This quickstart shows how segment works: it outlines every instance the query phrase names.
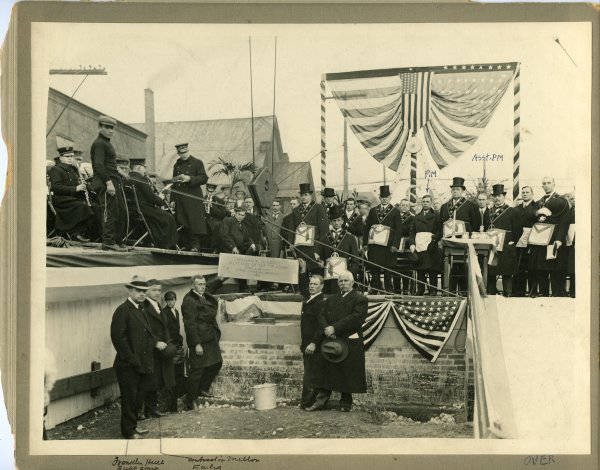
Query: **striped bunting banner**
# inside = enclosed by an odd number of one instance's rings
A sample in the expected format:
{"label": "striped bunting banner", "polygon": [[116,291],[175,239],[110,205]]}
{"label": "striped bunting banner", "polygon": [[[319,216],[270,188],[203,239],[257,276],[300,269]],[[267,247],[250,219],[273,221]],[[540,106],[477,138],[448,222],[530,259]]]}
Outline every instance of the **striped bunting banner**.
{"label": "striped bunting banner", "polygon": [[365,350],[372,345],[384,326],[391,311],[396,324],[402,333],[415,349],[425,358],[434,363],[457,324],[466,307],[466,299],[462,298],[452,299],[445,299],[407,298],[409,299],[391,300],[370,303],[368,309],[368,316],[363,325],[363,338]]}

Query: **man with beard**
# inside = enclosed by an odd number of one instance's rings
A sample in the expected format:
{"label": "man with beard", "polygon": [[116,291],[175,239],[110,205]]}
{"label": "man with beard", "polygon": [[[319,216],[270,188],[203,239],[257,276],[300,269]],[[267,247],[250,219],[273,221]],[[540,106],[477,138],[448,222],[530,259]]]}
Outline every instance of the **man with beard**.
{"label": "man with beard", "polygon": [[319,324],[323,317],[322,311],[324,307],[323,284],[323,278],[319,275],[312,275],[309,281],[309,296],[303,300],[302,307],[300,324],[301,340],[300,350],[303,355],[303,360],[304,368],[302,393],[300,407],[305,409],[313,405],[317,395],[313,384],[314,380],[316,363],[315,352],[320,343],[322,331],[326,325]]}
{"label": "man with beard", "polygon": [[538,207],[536,203],[533,199],[533,189],[529,186],[523,186],[521,189],[522,202],[516,205],[514,209],[516,220],[516,233],[515,233],[517,256],[517,269],[513,284],[513,296],[523,296],[527,293],[531,293],[537,283],[534,275],[534,271],[529,269],[529,250],[525,239],[521,240],[525,229],[531,230],[532,225],[537,221],[536,211]]}
{"label": "man with beard", "polygon": [[181,231],[182,245],[186,248],[196,252],[200,250],[201,244],[205,241],[208,229],[203,198],[202,186],[209,180],[205,171],[203,162],[189,154],[187,142],[175,145],[179,157],[173,168],[173,199],[175,203],[176,219],[179,225],[183,227]]}
{"label": "man with beard", "polygon": [[170,249],[176,247],[177,237],[177,225],[175,220],[171,213],[163,209],[167,207],[167,202],[159,197],[158,193],[151,180],[147,177],[145,164],[135,164],[132,170],[129,174],[129,184],[134,192],[134,202],[135,206],[141,213],[149,229],[151,239],[156,247]]}
{"label": "man with beard", "polygon": [[86,236],[91,228],[91,224],[96,221],[91,205],[86,200],[86,183],[81,181],[75,161],[72,147],[63,147],[58,149],[59,156],[55,159],[57,163],[48,170],[53,206],[56,212],[55,219],[55,228],[61,233],[68,234],[80,242],[87,242],[91,241]]}
{"label": "man with beard", "polygon": [[117,120],[106,116],[100,116],[98,120],[99,126],[99,135],[93,143],[90,152],[94,178],[94,188],[97,193],[103,216],[102,233],[102,250],[127,251],[124,241],[126,235],[127,219],[127,212],[125,196],[122,185],[123,179],[117,169],[116,152],[110,140],[114,134],[114,129]]}
{"label": "man with beard", "polygon": [[[399,211],[397,231],[398,247],[392,247],[392,251],[397,262],[396,269],[399,274],[393,277],[395,292],[407,295],[410,293],[410,283],[412,275],[411,268],[411,263],[407,253],[402,252],[398,254],[398,250],[409,249],[409,243],[410,229],[413,223],[414,216],[410,211],[410,202],[406,199],[402,199],[399,204]],[[406,242],[407,246],[399,246],[403,238]]]}
{"label": "man with beard", "polygon": [[353,234],[358,239],[362,239],[364,230],[364,223],[359,210],[356,206],[356,202],[354,198],[350,197],[344,202],[345,210],[343,216],[344,224],[343,228]]}
{"label": "man with beard", "polygon": [[393,292],[392,277],[391,270],[396,268],[395,255],[391,248],[398,246],[399,211],[390,204],[391,194],[388,185],[380,186],[380,205],[371,209],[365,223],[365,228],[363,238],[363,249],[368,260],[374,264],[366,263],[371,275],[371,286],[378,291],[382,291],[381,277],[382,271],[384,276],[384,289],[389,293]]}
{"label": "man with beard", "polygon": [[[409,240],[411,253],[416,253],[417,259],[416,269],[417,269],[417,289],[417,295],[423,295],[425,290],[425,281],[431,286],[437,286],[437,279],[438,275],[442,270],[442,257],[438,247],[438,242],[441,237],[440,230],[439,218],[438,214],[431,208],[432,200],[431,195],[424,195],[421,199],[422,210],[413,219],[410,230]],[[428,287],[428,294],[435,295],[438,293],[432,287]]]}
{"label": "man with beard", "polygon": [[217,312],[218,300],[212,295],[224,282],[219,278],[208,285],[203,275],[197,275],[192,278],[192,288],[185,296],[182,303],[182,312],[189,353],[190,368],[187,393],[184,400],[185,408],[190,410],[198,408],[197,397],[214,398],[210,391],[212,383],[218,374],[222,366],[222,358],[219,344],[221,333],[217,320]]}
{"label": "man with beard", "polygon": [[[530,268],[535,274],[540,296],[549,296],[549,283],[552,291],[552,296],[562,296],[564,292],[564,273],[561,264],[561,251],[564,247],[569,227],[569,202],[555,192],[555,180],[550,177],[543,177],[542,184],[545,194],[537,203],[539,207],[536,212],[537,222],[552,225],[552,234],[547,245],[530,245]],[[548,256],[549,250],[553,256]],[[536,228],[535,223],[532,230]],[[535,292],[531,296],[536,296]]]}
{"label": "man with beard", "polygon": [[336,278],[330,278],[334,274],[335,266],[339,261],[339,258],[345,258],[347,264],[346,270],[356,273],[359,269],[358,259],[360,254],[356,237],[343,228],[344,223],[343,216],[344,212],[342,208],[338,206],[330,211],[331,217],[331,228],[322,240],[322,247],[323,259],[325,263],[325,277],[328,278],[325,283],[325,293],[330,294],[339,292],[338,282]]}
{"label": "man with beard", "polygon": [[[464,222],[465,228],[465,233],[457,236],[468,237],[468,232],[479,230],[479,226],[476,226],[478,219],[479,221],[477,205],[465,197],[466,188],[464,184],[464,178],[458,177],[454,177],[451,187],[451,199],[441,206],[439,214],[441,227],[440,232],[444,235],[443,224],[449,221],[453,228],[451,230],[452,232],[455,228],[453,223],[455,220]],[[467,287],[466,268],[464,264],[454,264],[450,273],[450,286],[444,286],[452,291],[457,290],[466,291]]]}
{"label": "man with beard", "polygon": [[309,183],[303,183],[299,184],[301,204],[293,211],[293,231],[296,235],[294,242],[294,248],[299,257],[306,263],[306,273],[302,273],[299,280],[300,286],[300,291],[305,295],[308,290],[308,282],[310,274],[322,274],[322,268],[320,264],[322,257],[322,247],[316,242],[322,239],[329,229],[329,220],[326,209],[320,204],[313,201],[313,191]]}
{"label": "man with beard", "polygon": [[324,409],[332,391],[341,392],[340,405],[340,410],[346,412],[351,410],[353,401],[352,393],[366,393],[365,355],[363,345],[362,326],[367,316],[368,301],[366,297],[353,289],[354,280],[352,273],[346,272],[341,274],[338,281],[340,292],[328,298],[322,311],[322,317],[321,324],[328,325],[322,330],[321,351],[315,376],[314,384],[318,392],[315,403],[306,410],[311,411]]}
{"label": "man with beard", "polygon": [[503,184],[497,184],[492,186],[493,192],[494,205],[490,212],[490,229],[498,229],[502,231],[504,238],[496,254],[497,260],[497,264],[490,266],[488,271],[487,288],[487,293],[494,296],[497,292],[496,285],[498,275],[502,276],[503,295],[506,297],[512,296],[512,279],[516,269],[517,258],[515,245],[516,243],[515,235],[518,222],[512,209],[505,201],[506,192]]}

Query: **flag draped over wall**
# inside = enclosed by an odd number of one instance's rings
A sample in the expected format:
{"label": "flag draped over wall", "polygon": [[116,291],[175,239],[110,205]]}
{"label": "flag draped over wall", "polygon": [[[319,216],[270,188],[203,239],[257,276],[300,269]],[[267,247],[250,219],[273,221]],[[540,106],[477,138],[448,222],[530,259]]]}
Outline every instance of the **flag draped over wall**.
{"label": "flag draped over wall", "polygon": [[405,153],[408,139],[411,134],[421,136],[437,166],[442,169],[461,155],[475,143],[489,122],[508,87],[517,68],[516,63],[430,67],[407,69],[393,69],[326,74],[327,83],[341,111],[349,126],[366,150],[379,162],[396,172]]}
{"label": "flag draped over wall", "polygon": [[381,331],[390,313],[392,314],[396,324],[404,336],[421,355],[431,362],[435,361],[454,329],[466,306],[466,299],[462,298],[431,299],[421,298],[417,299],[403,299],[385,300],[378,302],[370,302],[368,308],[368,316],[363,326],[363,334],[365,350],[371,346]]}

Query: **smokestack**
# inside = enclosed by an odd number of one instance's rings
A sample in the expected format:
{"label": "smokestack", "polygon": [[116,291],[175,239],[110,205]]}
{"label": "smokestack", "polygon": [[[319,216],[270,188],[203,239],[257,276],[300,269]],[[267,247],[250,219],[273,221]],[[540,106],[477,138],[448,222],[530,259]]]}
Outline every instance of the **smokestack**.
{"label": "smokestack", "polygon": [[154,101],[154,92],[148,88],[144,90],[145,98],[145,131],[147,135],[146,146],[146,159],[147,169],[150,171],[155,171],[156,165],[155,158],[156,160],[155,145],[155,124]]}

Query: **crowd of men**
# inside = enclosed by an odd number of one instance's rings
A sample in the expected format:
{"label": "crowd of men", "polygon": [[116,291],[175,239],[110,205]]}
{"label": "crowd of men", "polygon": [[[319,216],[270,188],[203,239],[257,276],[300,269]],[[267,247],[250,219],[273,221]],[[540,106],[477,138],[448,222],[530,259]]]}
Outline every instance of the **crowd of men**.
{"label": "crowd of men", "polygon": [[[338,292],[337,274],[344,269],[352,272],[359,287],[370,292],[424,295],[438,293],[445,255],[444,238],[481,238],[492,231],[498,238],[494,259],[488,270],[487,287],[489,294],[496,294],[500,277],[502,294],[506,296],[562,296],[575,294],[574,251],[574,195],[562,196],[556,193],[554,179],[546,177],[542,180],[544,196],[535,202],[531,186],[521,188],[521,199],[513,207],[506,202],[503,184],[494,184],[491,196],[484,189],[474,195],[467,194],[464,178],[455,177],[450,185],[451,197],[435,211],[430,194],[423,195],[418,202],[418,213],[406,198],[394,206],[389,186],[380,186],[378,205],[350,197],[338,202],[333,188],[324,188],[322,202],[317,201],[309,183],[300,184],[298,197],[289,201],[291,212],[283,214],[281,200],[275,200],[269,210],[256,208],[254,199],[239,189],[232,198],[218,194],[216,185],[209,183],[203,162],[190,154],[187,142],[176,145],[178,158],[174,165],[172,179],[162,182],[167,185],[159,191],[141,163],[130,169],[127,161],[120,162],[111,141],[116,120],[102,115],[99,119],[99,135],[90,148],[93,176],[86,183],[78,169],[73,148],[60,148],[56,164],[47,171],[50,190],[49,209],[54,229],[82,242],[97,235],[105,250],[126,251],[129,235],[139,226],[147,242],[156,247],[195,251],[210,251],[276,257],[293,257],[300,260],[300,290],[307,294],[310,275],[323,275],[326,293]],[[454,292],[467,290],[464,264],[453,263],[449,285],[443,288]],[[240,279],[240,289],[246,289],[246,282]]]}

